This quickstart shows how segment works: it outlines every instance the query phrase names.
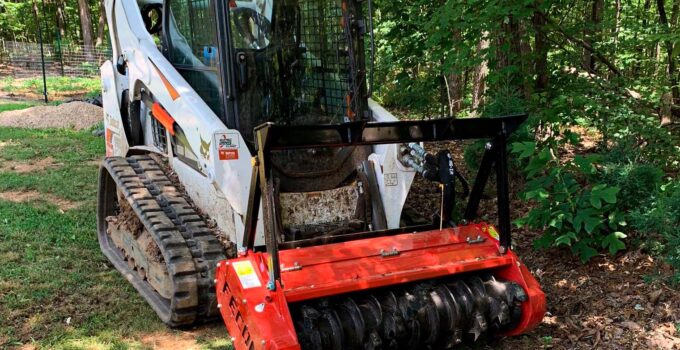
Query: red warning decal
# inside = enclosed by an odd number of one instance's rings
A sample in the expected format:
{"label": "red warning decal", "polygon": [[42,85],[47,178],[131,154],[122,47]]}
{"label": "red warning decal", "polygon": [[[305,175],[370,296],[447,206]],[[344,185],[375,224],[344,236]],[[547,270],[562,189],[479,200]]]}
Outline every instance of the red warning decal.
{"label": "red warning decal", "polygon": [[239,158],[238,150],[236,149],[223,149],[219,150],[219,159],[222,160],[238,160]]}
{"label": "red warning decal", "polygon": [[216,142],[219,160],[238,160],[239,158],[238,147],[239,149],[239,143],[238,134],[218,133],[216,136],[217,142]]}
{"label": "red warning decal", "polygon": [[112,156],[114,151],[113,146],[113,133],[111,129],[107,128],[106,129],[105,133],[106,149],[106,155],[108,156]]}

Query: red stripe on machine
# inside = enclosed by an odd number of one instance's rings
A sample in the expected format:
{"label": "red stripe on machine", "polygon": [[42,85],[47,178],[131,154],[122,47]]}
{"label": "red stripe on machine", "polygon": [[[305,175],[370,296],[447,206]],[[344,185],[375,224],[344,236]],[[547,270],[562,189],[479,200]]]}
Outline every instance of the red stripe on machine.
{"label": "red stripe on machine", "polygon": [[173,117],[157,102],[152,105],[152,114],[157,121],[167,129],[172,136],[175,136],[174,125],[175,121]]}

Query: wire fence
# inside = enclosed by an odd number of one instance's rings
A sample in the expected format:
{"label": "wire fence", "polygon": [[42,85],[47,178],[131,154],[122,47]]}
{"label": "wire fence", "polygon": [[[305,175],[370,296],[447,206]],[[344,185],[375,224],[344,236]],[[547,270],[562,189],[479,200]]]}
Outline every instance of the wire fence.
{"label": "wire fence", "polygon": [[[62,45],[44,44],[43,47],[45,68],[47,76],[82,77],[91,77],[98,76],[101,64],[112,56],[110,47],[90,47],[79,45]],[[21,78],[34,77],[42,75],[42,62],[40,45],[36,43],[9,41],[0,40],[0,77],[11,76],[15,78]]]}

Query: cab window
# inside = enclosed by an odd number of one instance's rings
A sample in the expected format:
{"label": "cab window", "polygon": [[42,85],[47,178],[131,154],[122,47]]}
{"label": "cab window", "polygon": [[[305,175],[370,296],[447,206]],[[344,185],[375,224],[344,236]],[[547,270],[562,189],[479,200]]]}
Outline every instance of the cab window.
{"label": "cab window", "polygon": [[168,53],[170,61],[185,79],[218,116],[222,117],[224,110],[222,103],[222,95],[219,68],[218,43],[215,12],[213,0],[170,0],[167,28],[168,46]]}

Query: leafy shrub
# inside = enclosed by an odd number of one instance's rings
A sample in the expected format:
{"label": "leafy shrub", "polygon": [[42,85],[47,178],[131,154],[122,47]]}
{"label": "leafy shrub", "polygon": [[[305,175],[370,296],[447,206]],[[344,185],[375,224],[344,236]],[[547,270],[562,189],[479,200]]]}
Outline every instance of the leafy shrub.
{"label": "leafy shrub", "polygon": [[523,218],[517,221],[516,224],[543,231],[543,235],[534,242],[536,248],[544,248],[567,246],[571,248],[572,253],[585,262],[597,254],[600,249],[607,249],[612,255],[626,247],[622,240],[626,237],[621,228],[626,225],[623,214],[619,209],[618,194],[621,188],[598,182],[600,171],[596,165],[600,159],[598,155],[577,156],[572,160],[561,162],[550,147],[537,148],[535,142],[520,142],[512,144],[512,152],[520,158],[529,160],[525,170],[529,179],[521,195],[523,199],[535,202],[536,206]]}
{"label": "leafy shrub", "polygon": [[[680,183],[677,179],[660,187],[657,191],[655,191],[649,204],[639,207],[631,212],[630,217],[631,226],[645,236],[649,240],[647,244],[653,248],[654,252],[663,255],[665,259],[676,271],[674,278],[675,282],[680,282],[680,247]],[[662,238],[659,242],[658,238]]]}
{"label": "leafy shrub", "polygon": [[15,80],[12,76],[8,76],[4,78],[3,78],[0,86],[0,90],[10,93],[14,92],[17,89],[14,85]]}
{"label": "leafy shrub", "polygon": [[620,187],[619,197],[623,199],[620,202],[620,208],[626,210],[630,210],[649,203],[658,189],[660,188],[664,173],[661,169],[656,166],[649,164],[634,164],[630,163],[625,165],[611,164],[604,167],[603,181],[610,185]]}
{"label": "leafy shrub", "polygon": [[499,85],[497,91],[492,91],[488,99],[488,103],[484,107],[483,116],[488,117],[495,117],[516,114],[526,112],[527,107],[526,102],[517,90],[510,87],[509,83],[506,82]]}
{"label": "leafy shrub", "polygon": [[463,159],[465,163],[467,169],[473,174],[480,166],[482,157],[485,151],[485,146],[488,141],[484,140],[476,140],[468,144],[464,147],[463,154]]}

